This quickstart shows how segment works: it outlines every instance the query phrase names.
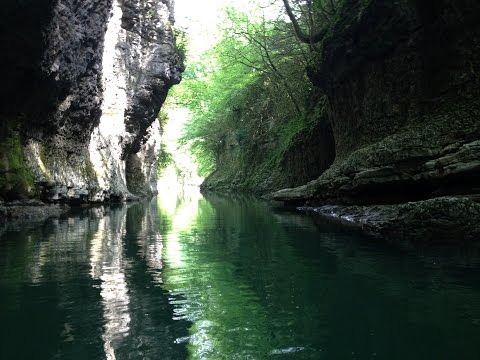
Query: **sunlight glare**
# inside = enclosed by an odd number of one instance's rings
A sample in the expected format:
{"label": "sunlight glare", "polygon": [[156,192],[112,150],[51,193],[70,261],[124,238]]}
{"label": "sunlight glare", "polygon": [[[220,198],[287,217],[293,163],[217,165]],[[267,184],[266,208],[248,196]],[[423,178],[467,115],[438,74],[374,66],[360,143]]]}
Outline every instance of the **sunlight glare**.
{"label": "sunlight glare", "polygon": [[209,0],[203,1],[181,0],[175,0],[175,15],[176,25],[181,28],[186,30],[190,38],[189,51],[189,57],[194,58],[215,44],[219,39],[219,26],[221,22],[223,14],[223,9],[227,7],[233,7],[240,11],[247,12],[258,12],[259,7],[258,3],[267,3],[262,0]]}

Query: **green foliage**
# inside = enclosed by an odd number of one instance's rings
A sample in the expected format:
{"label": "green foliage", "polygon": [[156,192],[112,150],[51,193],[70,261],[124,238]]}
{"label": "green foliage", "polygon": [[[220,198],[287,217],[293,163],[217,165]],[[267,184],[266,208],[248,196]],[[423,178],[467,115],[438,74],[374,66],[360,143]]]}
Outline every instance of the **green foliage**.
{"label": "green foliage", "polygon": [[158,113],[158,114],[157,118],[159,122],[160,130],[163,134],[163,132],[168,121],[169,120],[168,115],[163,109]]}
{"label": "green foliage", "polygon": [[[230,174],[237,176],[253,170],[257,166],[279,162],[271,158],[278,158],[289,141],[303,126],[303,111],[305,100],[312,87],[305,73],[305,68],[309,59],[307,46],[295,41],[295,36],[288,24],[280,20],[267,21],[261,17],[255,17],[227,8],[225,26],[222,37],[215,47],[208,51],[196,62],[188,64],[181,86],[174,90],[174,95],[180,104],[186,106],[192,114],[192,119],[185,127],[181,143],[188,145],[197,158],[201,174],[204,176],[221,167],[223,172],[227,166]],[[266,143],[273,144],[265,150],[261,147]]]}
{"label": "green foliage", "polygon": [[170,165],[174,163],[174,161],[173,157],[171,153],[167,151],[166,145],[163,143],[161,143],[158,159],[157,173],[158,173],[159,177],[165,169]]}
{"label": "green foliage", "polygon": [[177,26],[176,26],[174,27],[173,28],[173,33],[175,41],[175,46],[178,54],[182,62],[186,60],[187,55],[188,51],[189,41],[186,30]]}
{"label": "green foliage", "polygon": [[0,135],[0,195],[6,196],[10,193],[16,196],[28,196],[34,194],[35,190],[34,178],[32,172],[27,166],[24,159],[23,148],[20,135],[18,131],[7,124],[3,124]]}

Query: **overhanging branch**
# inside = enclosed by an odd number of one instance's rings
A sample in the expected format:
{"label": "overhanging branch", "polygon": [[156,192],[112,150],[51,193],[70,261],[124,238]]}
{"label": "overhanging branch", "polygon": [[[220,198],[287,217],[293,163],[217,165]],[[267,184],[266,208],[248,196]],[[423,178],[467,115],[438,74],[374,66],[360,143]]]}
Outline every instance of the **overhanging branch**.
{"label": "overhanging branch", "polygon": [[287,14],[289,18],[292,23],[295,33],[298,39],[302,42],[308,44],[314,44],[320,42],[325,36],[327,30],[321,30],[316,33],[312,34],[307,34],[303,31],[298,22],[295,16],[288,0],[283,0],[284,6]]}

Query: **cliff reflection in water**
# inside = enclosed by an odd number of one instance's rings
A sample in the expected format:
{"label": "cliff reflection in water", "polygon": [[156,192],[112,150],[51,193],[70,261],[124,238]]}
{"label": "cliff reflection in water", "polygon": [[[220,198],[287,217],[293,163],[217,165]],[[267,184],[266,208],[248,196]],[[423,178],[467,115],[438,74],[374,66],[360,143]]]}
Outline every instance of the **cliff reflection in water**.
{"label": "cliff reflection in water", "polygon": [[263,359],[267,358],[312,359],[375,358],[402,359],[451,358],[478,359],[477,341],[480,330],[480,261],[475,249],[400,247],[373,240],[307,216],[272,211],[267,204],[250,197],[209,195],[205,197],[194,191],[166,194],[151,201],[112,208],[91,208],[68,218],[6,231],[0,238],[0,342],[2,359],[224,359]]}
{"label": "cliff reflection in water", "polygon": [[156,358],[161,354],[162,359],[186,359],[186,346],[175,343],[175,339],[186,335],[186,323],[172,320],[173,307],[168,303],[168,294],[161,288],[162,250],[163,246],[155,200],[151,202],[113,208],[93,208],[66,219],[49,221],[43,225],[32,226],[6,231],[0,239],[0,339],[2,359],[101,359]]}
{"label": "cliff reflection in water", "polygon": [[104,320],[103,333],[104,348],[107,360],[116,360],[115,349],[122,340],[129,335],[129,325],[131,320],[129,312],[129,304],[130,302],[125,274],[126,259],[124,258],[123,247],[123,243],[125,236],[125,229],[126,207],[116,210],[112,215],[105,215],[98,220],[98,228],[92,239],[90,253],[91,271],[90,273],[93,280],[100,280],[100,294],[102,298],[103,316]]}

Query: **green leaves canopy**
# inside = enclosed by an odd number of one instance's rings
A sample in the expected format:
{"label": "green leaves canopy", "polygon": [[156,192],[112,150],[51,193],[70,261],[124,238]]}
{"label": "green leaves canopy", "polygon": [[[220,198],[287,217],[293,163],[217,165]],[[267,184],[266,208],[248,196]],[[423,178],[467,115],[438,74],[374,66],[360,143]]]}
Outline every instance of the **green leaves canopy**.
{"label": "green leaves canopy", "polygon": [[290,25],[281,18],[275,19],[250,15],[228,8],[225,12],[225,24],[220,41],[198,60],[187,65],[182,85],[175,90],[175,96],[180,104],[188,108],[192,115],[192,119],[185,128],[181,141],[189,146],[199,162],[201,175],[206,175],[215,170],[216,163],[227,145],[233,141],[247,148],[252,144],[241,144],[246,142],[264,141],[273,124],[280,122],[286,123],[301,116],[304,102],[312,86],[304,72],[310,58],[308,46],[297,41]]}

